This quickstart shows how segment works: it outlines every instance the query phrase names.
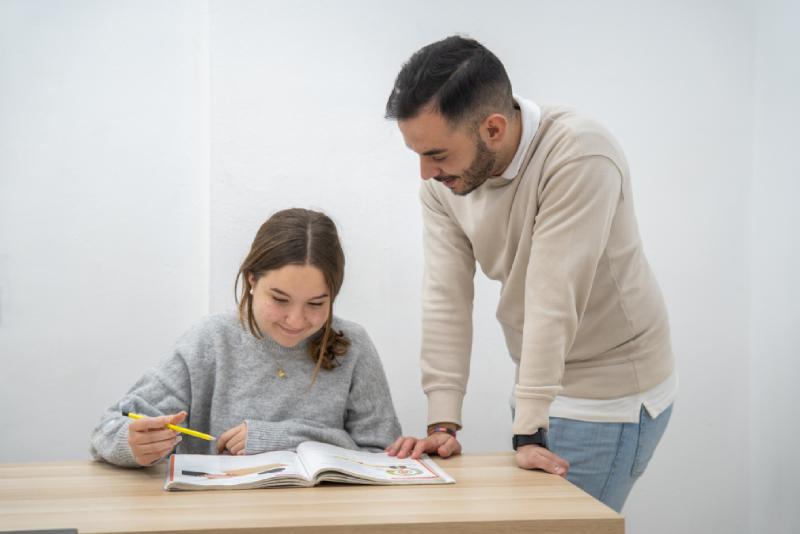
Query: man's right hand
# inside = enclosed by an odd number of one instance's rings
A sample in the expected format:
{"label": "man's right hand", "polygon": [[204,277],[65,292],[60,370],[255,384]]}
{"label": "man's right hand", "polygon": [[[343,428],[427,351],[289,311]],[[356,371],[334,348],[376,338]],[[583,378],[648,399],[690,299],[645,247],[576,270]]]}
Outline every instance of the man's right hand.
{"label": "man's right hand", "polygon": [[456,437],[444,432],[435,432],[426,438],[418,438],[407,436],[400,437],[385,450],[389,456],[396,456],[401,459],[408,457],[415,459],[420,458],[423,453],[434,454],[444,458],[461,453],[462,447]]}
{"label": "man's right hand", "polygon": [[181,437],[174,431],[165,427],[166,424],[178,424],[186,418],[187,413],[183,411],[176,414],[153,417],[144,417],[130,423],[128,429],[128,442],[135,460],[140,466],[149,466],[165,456],[181,441]]}

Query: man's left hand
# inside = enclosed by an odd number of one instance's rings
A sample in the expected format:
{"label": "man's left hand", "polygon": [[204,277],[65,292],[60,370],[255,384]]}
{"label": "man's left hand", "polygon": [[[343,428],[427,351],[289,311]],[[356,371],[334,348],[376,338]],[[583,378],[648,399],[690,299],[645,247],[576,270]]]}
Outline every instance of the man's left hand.
{"label": "man's left hand", "polygon": [[523,445],[518,448],[516,452],[516,461],[518,466],[525,469],[540,469],[549,473],[565,476],[569,469],[569,462],[544,447],[537,445]]}

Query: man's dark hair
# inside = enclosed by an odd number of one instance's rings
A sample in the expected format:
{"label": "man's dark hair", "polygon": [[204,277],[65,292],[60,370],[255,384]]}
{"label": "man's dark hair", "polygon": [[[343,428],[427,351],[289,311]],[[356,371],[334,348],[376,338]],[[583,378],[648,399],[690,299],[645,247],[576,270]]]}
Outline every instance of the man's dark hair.
{"label": "man's dark hair", "polygon": [[425,106],[430,105],[452,124],[459,124],[466,119],[479,123],[488,115],[496,112],[509,114],[513,112],[513,100],[511,84],[503,65],[495,55],[475,40],[458,36],[450,36],[440,41],[427,45],[413,54],[400,71],[386,105],[386,119],[405,120],[415,117]]}

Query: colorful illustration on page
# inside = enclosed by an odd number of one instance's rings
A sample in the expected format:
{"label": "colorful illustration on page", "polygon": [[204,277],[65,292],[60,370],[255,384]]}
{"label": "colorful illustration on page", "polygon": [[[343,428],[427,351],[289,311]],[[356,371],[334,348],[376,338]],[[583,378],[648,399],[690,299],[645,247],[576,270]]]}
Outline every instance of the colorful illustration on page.
{"label": "colorful illustration on page", "polygon": [[423,471],[419,468],[406,465],[386,465],[372,464],[342,456],[336,456],[336,458],[342,460],[358,464],[383,471],[391,477],[398,478],[416,477],[423,474]]}

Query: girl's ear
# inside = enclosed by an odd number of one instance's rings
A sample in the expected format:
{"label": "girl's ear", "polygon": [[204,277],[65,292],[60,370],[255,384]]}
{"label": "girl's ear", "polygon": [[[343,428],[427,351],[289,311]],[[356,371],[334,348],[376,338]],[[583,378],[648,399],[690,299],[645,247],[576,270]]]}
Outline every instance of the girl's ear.
{"label": "girl's ear", "polygon": [[247,272],[247,279],[249,284],[251,288],[255,287],[257,280],[257,279],[253,273],[249,272],[248,274]]}

